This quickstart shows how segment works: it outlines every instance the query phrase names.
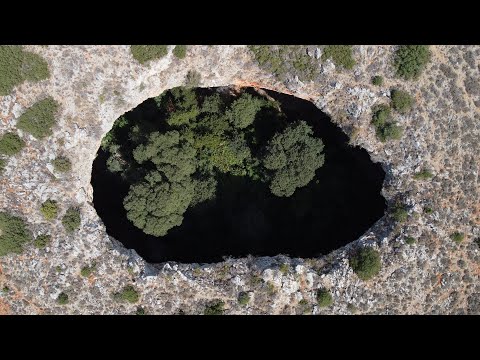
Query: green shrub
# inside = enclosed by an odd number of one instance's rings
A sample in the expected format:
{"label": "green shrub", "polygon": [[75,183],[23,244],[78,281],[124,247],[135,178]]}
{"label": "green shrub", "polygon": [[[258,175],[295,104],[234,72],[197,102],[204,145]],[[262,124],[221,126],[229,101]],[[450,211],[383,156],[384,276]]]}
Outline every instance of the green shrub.
{"label": "green shrub", "polygon": [[224,311],[224,302],[220,300],[218,300],[206,307],[204,311],[204,315],[223,315]]}
{"label": "green shrub", "polygon": [[39,81],[48,78],[49,76],[48,64],[39,55],[29,52],[23,51],[21,46],[0,45],[0,96],[4,96],[10,94],[14,87],[26,81]]}
{"label": "green shrub", "polygon": [[31,241],[32,237],[30,231],[28,230],[24,220],[19,217],[15,216],[9,214],[4,212],[0,212],[0,256],[12,253],[21,253],[23,250],[23,245]]}
{"label": "green shrub", "polygon": [[91,266],[86,265],[83,267],[82,268],[80,272],[81,276],[85,277],[89,277],[92,274],[96,267],[96,264],[89,265]]}
{"label": "green shrub", "polygon": [[424,213],[429,214],[433,213],[433,209],[430,207],[425,207],[424,209]]}
{"label": "green shrub", "polygon": [[385,104],[381,104],[374,107],[373,106],[372,113],[372,124],[377,127],[379,127],[384,126],[387,121],[390,120],[391,114],[391,110],[389,106]]}
{"label": "green shrub", "polygon": [[52,161],[54,168],[57,172],[63,173],[67,172],[71,170],[71,163],[69,159],[63,156],[60,156],[58,157]]}
{"label": "green shrub", "polygon": [[0,157],[0,173],[1,175],[4,170],[7,163],[8,162],[4,159],[1,159]]}
{"label": "green shrub", "polygon": [[432,176],[433,178],[433,174],[430,170],[426,169],[422,169],[421,171],[415,174],[414,173],[414,178],[418,180],[426,180],[431,178]]}
{"label": "green shrub", "polygon": [[327,289],[323,288],[318,290],[316,296],[317,302],[319,307],[327,307],[333,304],[333,298],[331,294]]}
{"label": "green shrub", "polygon": [[168,52],[167,45],[131,45],[130,48],[132,54],[134,58],[142,64],[144,64],[152,60],[158,59],[164,57]]}
{"label": "green shrub", "polygon": [[34,246],[39,249],[43,249],[49,244],[51,240],[51,236],[46,234],[41,234],[36,237],[34,241]]}
{"label": "green shrub", "polygon": [[389,140],[398,140],[402,137],[403,133],[403,128],[393,123],[386,123],[383,127],[379,128],[376,129],[376,134],[380,141],[385,142]]}
{"label": "green shrub", "polygon": [[373,79],[371,81],[373,85],[378,86],[382,86],[383,84],[383,77],[378,75],[371,78]]}
{"label": "green shrub", "polygon": [[411,110],[412,107],[414,103],[414,101],[413,97],[403,90],[393,89],[391,92],[392,107],[397,111],[402,114],[406,113]]}
{"label": "green shrub", "polygon": [[58,211],[58,206],[56,201],[54,200],[48,199],[41,205],[40,210],[42,214],[46,220],[51,220],[57,217]]}
{"label": "green shrub", "polygon": [[62,223],[67,232],[71,233],[79,228],[81,224],[81,221],[80,210],[77,208],[70,207],[66,212],[63,218],[62,219]]}
{"label": "green shrub", "polygon": [[138,306],[135,313],[137,315],[147,315],[147,314],[144,308],[140,306]]}
{"label": "green shrub", "polygon": [[25,142],[16,134],[12,132],[6,132],[0,139],[0,154],[8,155],[9,156],[14,155],[21,151],[24,146],[25,146]]}
{"label": "green shrub", "polygon": [[408,212],[405,208],[405,207],[401,205],[396,205],[392,212],[392,216],[397,222],[402,223],[406,221],[408,217]]}
{"label": "green shrub", "polygon": [[198,87],[199,84],[201,79],[201,74],[198,72],[194,70],[189,70],[186,76],[185,81],[185,87],[188,88]]}
{"label": "green shrub", "polygon": [[51,128],[56,123],[55,115],[58,109],[58,104],[52,97],[48,97],[39,101],[25,111],[19,118],[17,122],[17,128],[29,133],[38,139],[42,139],[51,134],[52,132]]}
{"label": "green shrub", "polygon": [[456,231],[450,235],[451,240],[457,243],[457,244],[462,242],[463,241],[465,237],[464,233]]}
{"label": "green shrub", "polygon": [[349,263],[351,267],[360,279],[365,281],[371,279],[379,273],[381,269],[381,260],[379,252],[369,246],[360,250],[349,259]]}
{"label": "green shrub", "polygon": [[238,303],[241,305],[247,305],[249,303],[250,299],[250,295],[246,292],[240,292],[239,296],[238,297]]}
{"label": "green shrub", "polygon": [[352,69],[355,64],[355,60],[353,59],[352,52],[352,46],[348,45],[327,45],[324,49],[322,56],[322,60],[331,59],[337,67],[342,67],[346,69]]}
{"label": "green shrub", "polygon": [[119,292],[115,294],[114,295],[114,299],[117,300],[122,301],[126,301],[130,303],[134,303],[138,302],[139,298],[139,294],[136,290],[132,285],[127,285]]}
{"label": "green shrub", "polygon": [[372,111],[372,119],[371,123],[375,126],[376,134],[380,141],[385,142],[388,140],[396,140],[400,139],[403,133],[403,129],[399,126],[393,123],[391,119],[391,110],[389,106],[385,104],[381,104],[374,107]]}
{"label": "green shrub", "polygon": [[396,71],[396,75],[406,80],[414,79],[418,79],[423,70],[430,59],[431,55],[429,48],[425,45],[403,45],[398,48],[395,54],[394,61],[394,66]]}
{"label": "green shrub", "polygon": [[68,295],[64,292],[62,292],[58,295],[57,299],[57,303],[61,305],[64,305],[68,303],[69,299]]}
{"label": "green shrub", "polygon": [[283,275],[287,274],[290,268],[290,266],[288,264],[284,263],[282,263],[279,268]]}
{"label": "green shrub", "polygon": [[411,245],[412,245],[416,242],[415,238],[411,237],[412,236],[407,236],[405,239],[405,243]]}
{"label": "green shrub", "polygon": [[248,47],[254,55],[255,59],[261,67],[270,72],[282,80],[286,79],[287,75],[298,76],[300,80],[312,80],[317,72],[318,68],[318,64],[316,60],[307,55],[305,51],[305,47],[300,45],[252,45]]}
{"label": "green shrub", "polygon": [[175,56],[180,59],[181,59],[185,58],[186,54],[187,46],[185,45],[176,45],[173,51],[174,56]]}

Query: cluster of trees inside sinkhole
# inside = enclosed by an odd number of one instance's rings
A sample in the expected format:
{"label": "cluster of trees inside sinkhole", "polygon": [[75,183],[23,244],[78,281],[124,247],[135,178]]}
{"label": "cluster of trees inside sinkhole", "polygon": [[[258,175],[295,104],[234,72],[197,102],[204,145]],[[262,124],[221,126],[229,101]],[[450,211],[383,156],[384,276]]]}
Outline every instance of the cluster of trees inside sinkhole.
{"label": "cluster of trees inside sinkhole", "polygon": [[279,197],[290,197],[298,189],[306,186],[315,176],[315,172],[324,164],[323,141],[313,135],[312,129],[302,118],[292,121],[283,114],[277,101],[256,92],[228,88],[206,89],[178,87],[166,91],[154,99],[156,117],[133,120],[123,116],[116,120],[112,129],[103,139],[101,147],[108,155],[107,164],[108,170],[119,175],[129,186],[129,191],[122,201],[128,220],[147,234],[159,237],[164,236],[173,228],[181,225],[186,211],[202,203],[216,199],[219,182],[226,176],[242,177],[267,184],[272,195]]}

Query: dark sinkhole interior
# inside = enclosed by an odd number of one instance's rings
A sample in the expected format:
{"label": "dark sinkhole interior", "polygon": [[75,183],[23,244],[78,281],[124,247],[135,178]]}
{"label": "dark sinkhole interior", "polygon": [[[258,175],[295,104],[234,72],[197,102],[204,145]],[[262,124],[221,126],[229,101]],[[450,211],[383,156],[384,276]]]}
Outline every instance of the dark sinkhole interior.
{"label": "dark sinkhole interior", "polygon": [[[100,148],[94,162],[91,181],[94,192],[94,207],[106,226],[108,234],[123,243],[126,248],[132,248],[148,262],[157,263],[168,261],[208,263],[222,261],[224,257],[241,257],[249,254],[257,256],[274,256],[280,254],[308,258],[325,254],[355,240],[369,229],[384,213],[386,207],[385,200],[380,193],[385,174],[380,165],[372,162],[366,150],[348,145],[348,137],[321,111],[311,102],[288,95],[265,90],[267,94],[281,104],[281,108],[289,121],[304,120],[313,128],[315,136],[321,138],[324,144],[325,164],[316,171],[315,178],[305,187],[297,189],[291,197],[278,197],[271,194],[267,184],[244,177],[224,175],[219,180],[215,199],[188,209],[185,214],[182,225],[172,228],[163,238],[148,235],[128,221],[122,201],[129,189],[129,184],[125,183],[119,175],[109,172],[106,165],[107,154]],[[150,98],[125,115],[129,119],[136,121],[143,119],[158,121],[158,110],[154,101]]]}

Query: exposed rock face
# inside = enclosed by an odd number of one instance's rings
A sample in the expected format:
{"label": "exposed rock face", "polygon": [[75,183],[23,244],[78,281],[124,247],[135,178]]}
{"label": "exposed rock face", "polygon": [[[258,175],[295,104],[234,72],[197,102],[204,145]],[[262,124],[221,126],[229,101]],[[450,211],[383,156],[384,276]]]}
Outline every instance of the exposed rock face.
{"label": "exposed rock face", "polygon": [[[132,283],[140,293],[139,304],[151,314],[202,313],[206,305],[217,298],[224,301],[227,314],[327,313],[344,314],[351,312],[383,314],[400,313],[480,313],[480,249],[473,241],[480,236],[479,173],[480,95],[478,88],[480,47],[432,46],[432,61],[418,82],[404,82],[394,77],[391,62],[392,46],[354,46],[354,54],[357,64],[352,71],[337,71],[330,61],[323,62],[321,73],[314,82],[304,83],[291,79],[281,83],[258,67],[245,46],[190,46],[185,59],[174,58],[171,46],[167,56],[144,67],[133,59],[127,46],[28,46],[30,50],[42,55],[49,63],[51,78],[39,83],[26,83],[16,88],[10,96],[0,97],[0,134],[14,128],[19,114],[42,97],[50,95],[62,105],[53,135],[41,141],[22,133],[28,145],[21,153],[11,158],[0,180],[0,207],[25,218],[34,234],[47,233],[52,234],[52,242],[44,251],[29,246],[22,255],[0,258],[0,286],[10,288],[0,293],[0,313],[29,314],[62,313],[134,313],[137,305],[115,301],[111,294]],[[91,167],[102,138],[120,115],[167,89],[183,84],[187,72],[192,69],[201,73],[201,86],[260,86],[311,100],[331,117],[348,134],[355,132],[355,143],[369,151],[374,161],[381,161],[387,174],[383,192],[388,201],[399,198],[409,205],[409,221],[398,226],[385,216],[355,242],[319,259],[292,259],[285,256],[235,259],[216,264],[147,264],[133,252],[108,236],[92,205]],[[399,86],[415,96],[417,106],[408,114],[395,117],[405,130],[401,140],[383,144],[377,140],[370,122],[372,105],[388,101],[389,88]],[[361,243],[379,249],[383,265],[380,275],[367,282],[360,281],[348,265],[348,254]],[[82,228],[69,236],[59,220],[71,205],[81,206]],[[48,223],[42,217],[38,206],[48,198],[56,199],[61,207],[59,219]],[[50,161],[61,154],[71,158],[73,170],[66,174],[55,174]],[[315,292],[320,287],[330,288],[335,304],[326,308],[316,307]],[[433,170],[434,177],[424,182],[411,177],[425,166]],[[448,239],[453,231],[465,232],[466,238],[460,245]],[[80,276],[80,268],[95,262],[96,270],[87,278]],[[381,88],[369,84],[373,75],[382,75],[386,80]],[[63,291],[69,295],[68,305],[58,305],[54,299]],[[250,301],[247,306],[237,303],[238,293],[249,292]],[[407,235],[417,238],[415,246],[404,243]],[[312,56],[319,61],[321,50],[317,48]],[[424,206],[433,208],[432,214],[423,213]]]}

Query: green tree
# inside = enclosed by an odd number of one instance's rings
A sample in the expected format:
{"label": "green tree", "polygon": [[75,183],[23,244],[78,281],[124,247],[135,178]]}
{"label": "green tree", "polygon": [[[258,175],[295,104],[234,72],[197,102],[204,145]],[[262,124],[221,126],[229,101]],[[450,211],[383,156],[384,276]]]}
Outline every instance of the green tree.
{"label": "green tree", "polygon": [[379,273],[381,269],[381,260],[379,252],[369,246],[360,250],[349,259],[350,266],[360,279],[365,281],[371,279]]}
{"label": "green tree", "polygon": [[20,152],[23,148],[25,146],[25,142],[16,134],[12,132],[6,132],[0,139],[0,154],[8,155],[9,156],[14,155]]}
{"label": "green tree", "polygon": [[195,159],[196,151],[194,147],[188,142],[182,139],[178,131],[174,130],[163,134],[159,132],[154,132],[149,136],[147,144],[140,144],[133,152],[134,159],[140,164],[150,161],[156,166],[157,170],[161,172],[170,182],[179,182],[193,174],[196,169]]}
{"label": "green tree", "polygon": [[183,87],[177,87],[167,91],[167,92],[155,98],[158,107],[166,111],[167,113],[167,122],[170,126],[179,127],[183,125],[187,125],[194,120],[200,114],[200,110],[196,94],[194,89]]}
{"label": "green tree", "polygon": [[194,192],[194,187],[191,180],[182,182],[168,182],[157,170],[148,174],[142,182],[132,185],[123,203],[127,213],[127,218],[137,227],[141,229],[147,234],[158,236],[164,236],[171,228],[181,225],[183,219],[183,215],[192,201]]}
{"label": "green tree", "polygon": [[259,110],[264,106],[266,102],[262,99],[254,97],[248,93],[244,93],[232,103],[230,107],[226,113],[229,120],[235,128],[240,129],[244,129],[251,125],[255,119],[255,117]]}
{"label": "green tree", "polygon": [[266,147],[262,161],[263,165],[271,174],[270,189],[273,194],[277,196],[284,196],[289,197],[294,193],[296,189],[307,185],[315,177],[315,171],[324,164],[323,143],[320,139],[314,137],[312,129],[303,121],[298,121],[291,125],[281,133],[276,135],[271,139]]}
{"label": "green tree", "polygon": [[51,128],[56,123],[55,115],[58,109],[58,104],[52,97],[48,97],[39,101],[25,111],[19,118],[17,122],[17,128],[29,133],[38,139],[42,139],[51,134],[52,132]]}
{"label": "green tree", "polygon": [[430,61],[431,53],[427,45],[401,45],[397,50],[394,57],[394,65],[397,76],[398,76],[406,80],[415,80],[419,78],[427,63]]}
{"label": "green tree", "polygon": [[80,227],[81,223],[81,219],[80,210],[77,208],[70,207],[66,212],[63,218],[62,219],[62,223],[67,232],[71,233],[78,229]]}
{"label": "green tree", "polygon": [[7,163],[8,162],[4,159],[1,159],[0,157],[0,173],[1,175]]}
{"label": "green tree", "polygon": [[32,240],[31,234],[22,218],[4,212],[0,212],[0,257],[12,253],[22,253],[24,245]]}

